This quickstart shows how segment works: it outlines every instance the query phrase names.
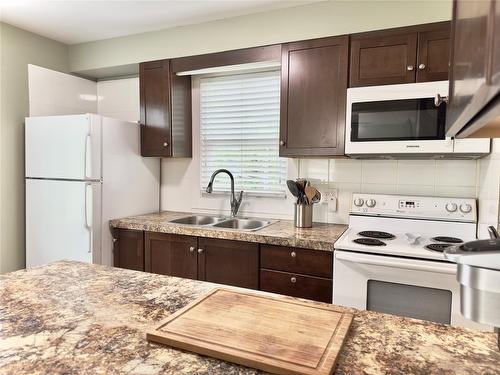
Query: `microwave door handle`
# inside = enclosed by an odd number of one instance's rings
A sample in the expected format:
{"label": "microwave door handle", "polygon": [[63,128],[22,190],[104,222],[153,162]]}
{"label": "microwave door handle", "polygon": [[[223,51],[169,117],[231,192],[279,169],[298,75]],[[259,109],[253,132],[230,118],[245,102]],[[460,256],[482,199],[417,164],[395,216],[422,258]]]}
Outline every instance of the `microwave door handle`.
{"label": "microwave door handle", "polygon": [[335,252],[335,259],[343,260],[355,263],[396,268],[402,268],[410,270],[444,273],[454,275],[456,274],[456,265],[450,263],[434,264],[430,264],[430,262],[422,261],[413,261],[401,258],[394,258],[385,256],[369,255],[355,253],[339,252]]}

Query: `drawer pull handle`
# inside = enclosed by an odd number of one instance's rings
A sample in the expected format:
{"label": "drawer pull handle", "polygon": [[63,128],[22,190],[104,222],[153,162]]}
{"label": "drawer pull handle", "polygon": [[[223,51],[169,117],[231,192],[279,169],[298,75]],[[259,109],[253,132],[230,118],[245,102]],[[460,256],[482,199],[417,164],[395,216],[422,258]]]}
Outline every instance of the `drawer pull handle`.
{"label": "drawer pull handle", "polygon": [[296,252],[293,251],[290,253],[291,257],[295,258],[296,256]]}
{"label": "drawer pull handle", "polygon": [[291,277],[290,281],[293,283],[296,283],[297,279],[296,281],[296,277]]}
{"label": "drawer pull handle", "polygon": [[196,247],[191,246],[189,249],[189,250],[191,253],[194,252],[195,248]]}
{"label": "drawer pull handle", "polygon": [[203,249],[201,248],[199,248],[198,251],[199,254],[203,253]]}

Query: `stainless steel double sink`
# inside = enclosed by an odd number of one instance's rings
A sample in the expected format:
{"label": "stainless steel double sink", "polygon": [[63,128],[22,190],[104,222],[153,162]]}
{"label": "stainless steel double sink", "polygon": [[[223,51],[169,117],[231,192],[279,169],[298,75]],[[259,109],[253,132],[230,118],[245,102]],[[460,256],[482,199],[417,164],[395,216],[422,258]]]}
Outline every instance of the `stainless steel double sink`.
{"label": "stainless steel double sink", "polygon": [[248,231],[257,231],[274,223],[278,220],[263,220],[243,218],[230,218],[218,216],[200,215],[192,215],[168,221],[169,223],[192,226],[210,226],[216,228],[221,228]]}

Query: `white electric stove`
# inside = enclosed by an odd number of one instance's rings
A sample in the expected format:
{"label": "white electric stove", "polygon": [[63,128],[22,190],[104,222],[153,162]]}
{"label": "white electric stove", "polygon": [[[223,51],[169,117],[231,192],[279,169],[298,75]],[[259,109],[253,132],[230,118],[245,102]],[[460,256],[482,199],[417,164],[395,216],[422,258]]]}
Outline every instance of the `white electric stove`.
{"label": "white electric stove", "polygon": [[460,289],[456,279],[456,265],[447,261],[442,253],[446,247],[476,239],[477,221],[477,208],[475,199],[371,194],[356,194],[352,196],[348,230],[335,242],[334,265],[334,287],[333,302],[337,304],[466,327],[485,329],[489,328],[470,321],[460,315]]}

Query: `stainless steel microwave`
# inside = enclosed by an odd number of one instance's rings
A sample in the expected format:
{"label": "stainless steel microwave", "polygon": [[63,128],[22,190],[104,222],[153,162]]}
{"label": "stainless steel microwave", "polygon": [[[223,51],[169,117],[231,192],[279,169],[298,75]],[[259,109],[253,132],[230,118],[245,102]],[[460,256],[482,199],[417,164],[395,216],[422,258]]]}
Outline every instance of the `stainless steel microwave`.
{"label": "stainless steel microwave", "polygon": [[352,88],[347,90],[347,97],[345,143],[345,154],[355,158],[472,158],[484,156],[490,152],[490,139],[473,139],[455,140],[445,135],[446,113],[446,102],[435,105],[435,98],[437,94],[443,97],[448,96],[448,81],[432,82]]}

